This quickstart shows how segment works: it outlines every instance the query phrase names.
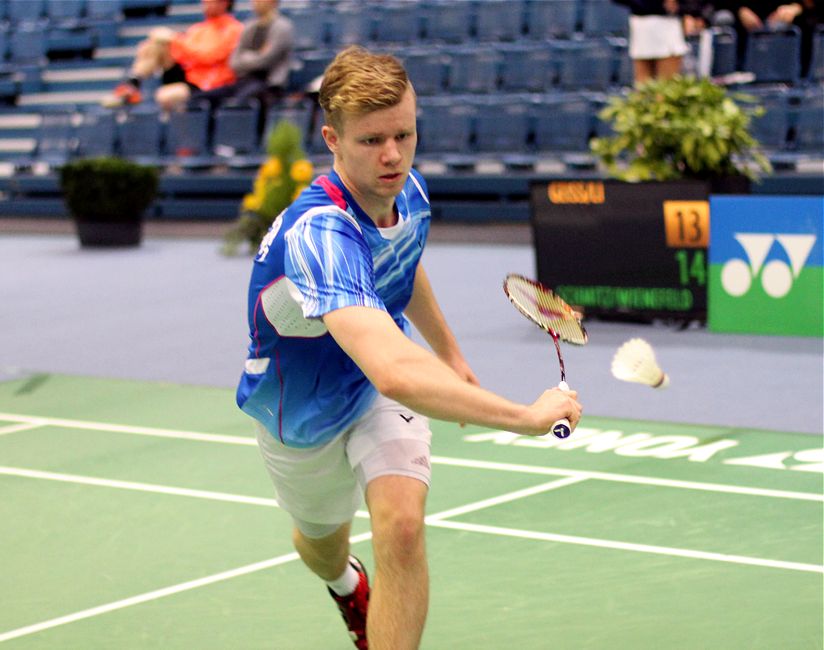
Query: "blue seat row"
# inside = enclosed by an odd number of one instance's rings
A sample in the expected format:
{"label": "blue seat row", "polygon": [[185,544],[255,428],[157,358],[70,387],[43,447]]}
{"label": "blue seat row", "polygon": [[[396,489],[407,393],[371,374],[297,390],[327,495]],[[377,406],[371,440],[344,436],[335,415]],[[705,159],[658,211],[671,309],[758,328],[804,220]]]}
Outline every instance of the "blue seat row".
{"label": "blue seat row", "polygon": [[629,10],[608,0],[464,0],[457,2],[451,0],[389,1],[363,0],[292,7],[285,6],[283,10],[295,23],[298,48],[307,49],[356,43],[365,45],[379,43],[409,44],[424,41],[450,43],[461,43],[473,41],[516,41],[525,38],[539,40],[552,37],[568,37],[578,32],[591,35],[627,34]]}
{"label": "blue seat row", "polygon": [[24,168],[38,162],[59,166],[74,157],[85,157],[119,155],[141,163],[159,166],[175,166],[194,169],[222,165],[241,168],[258,166],[265,156],[265,138],[260,137],[261,125],[267,130],[281,119],[290,119],[308,133],[311,111],[310,105],[304,104],[272,108],[265,117],[265,124],[261,124],[260,106],[254,102],[240,104],[227,104],[212,110],[205,104],[165,116],[154,104],[143,104],[119,111],[95,108],[80,112],[69,109],[42,111],[34,154],[16,160],[18,167]]}

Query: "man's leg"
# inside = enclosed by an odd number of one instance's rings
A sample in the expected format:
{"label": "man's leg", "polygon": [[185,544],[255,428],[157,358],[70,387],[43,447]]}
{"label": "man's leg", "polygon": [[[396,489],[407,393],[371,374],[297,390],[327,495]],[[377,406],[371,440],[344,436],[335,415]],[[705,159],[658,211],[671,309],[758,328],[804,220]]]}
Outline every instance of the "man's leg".
{"label": "man's leg", "polygon": [[188,102],[191,95],[190,87],[185,83],[173,83],[160,86],[155,93],[155,101],[164,111],[183,110]]}
{"label": "man's leg", "polygon": [[425,503],[428,487],[420,480],[404,476],[384,475],[369,482],[366,492],[366,499],[371,517],[374,555],[376,568],[370,598],[367,622],[367,636],[370,650],[416,650],[419,646],[428,609],[429,579],[425,548],[424,517]]}
{"label": "man's leg", "polygon": [[163,44],[147,39],[139,43],[135,57],[130,72],[130,77],[141,79],[148,78],[163,69],[163,65],[165,61],[164,54],[164,50],[168,51],[168,44]]}
{"label": "man's leg", "polygon": [[345,571],[349,555],[349,546],[350,524],[348,523],[343,525],[330,535],[320,538],[311,538],[304,535],[296,526],[293,530],[293,544],[301,558],[310,570],[327,582],[337,579]]}

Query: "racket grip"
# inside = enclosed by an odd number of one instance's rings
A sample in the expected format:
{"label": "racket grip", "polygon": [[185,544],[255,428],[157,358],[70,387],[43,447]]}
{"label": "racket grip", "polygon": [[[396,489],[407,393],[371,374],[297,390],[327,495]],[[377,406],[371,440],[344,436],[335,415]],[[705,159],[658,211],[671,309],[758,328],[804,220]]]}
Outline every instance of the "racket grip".
{"label": "racket grip", "polygon": [[[571,434],[571,424],[567,418],[563,418],[554,422],[550,430],[555,437],[562,439],[568,438]],[[561,381],[558,386],[559,389],[563,391],[569,391],[569,386],[565,381]]]}

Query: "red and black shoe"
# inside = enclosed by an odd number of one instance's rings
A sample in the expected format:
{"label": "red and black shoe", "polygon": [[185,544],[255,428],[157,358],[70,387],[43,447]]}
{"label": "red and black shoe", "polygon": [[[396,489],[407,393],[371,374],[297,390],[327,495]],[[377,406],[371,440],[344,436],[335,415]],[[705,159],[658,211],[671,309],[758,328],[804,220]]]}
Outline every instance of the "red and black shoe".
{"label": "red and black shoe", "polygon": [[367,614],[370,591],[367,572],[359,560],[354,557],[350,557],[350,565],[358,572],[359,578],[358,585],[352,594],[345,596],[339,596],[329,588],[330,594],[336,603],[349,631],[351,637],[358,650],[368,650],[368,642],[366,636],[366,628]]}

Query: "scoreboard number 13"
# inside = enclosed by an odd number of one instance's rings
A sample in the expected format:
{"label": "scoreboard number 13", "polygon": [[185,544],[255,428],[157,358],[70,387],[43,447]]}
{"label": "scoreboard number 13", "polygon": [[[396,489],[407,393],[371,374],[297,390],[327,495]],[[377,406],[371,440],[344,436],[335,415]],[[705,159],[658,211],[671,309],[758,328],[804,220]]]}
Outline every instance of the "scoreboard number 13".
{"label": "scoreboard number 13", "polygon": [[707,248],[709,241],[709,201],[663,201],[666,246],[673,248]]}

